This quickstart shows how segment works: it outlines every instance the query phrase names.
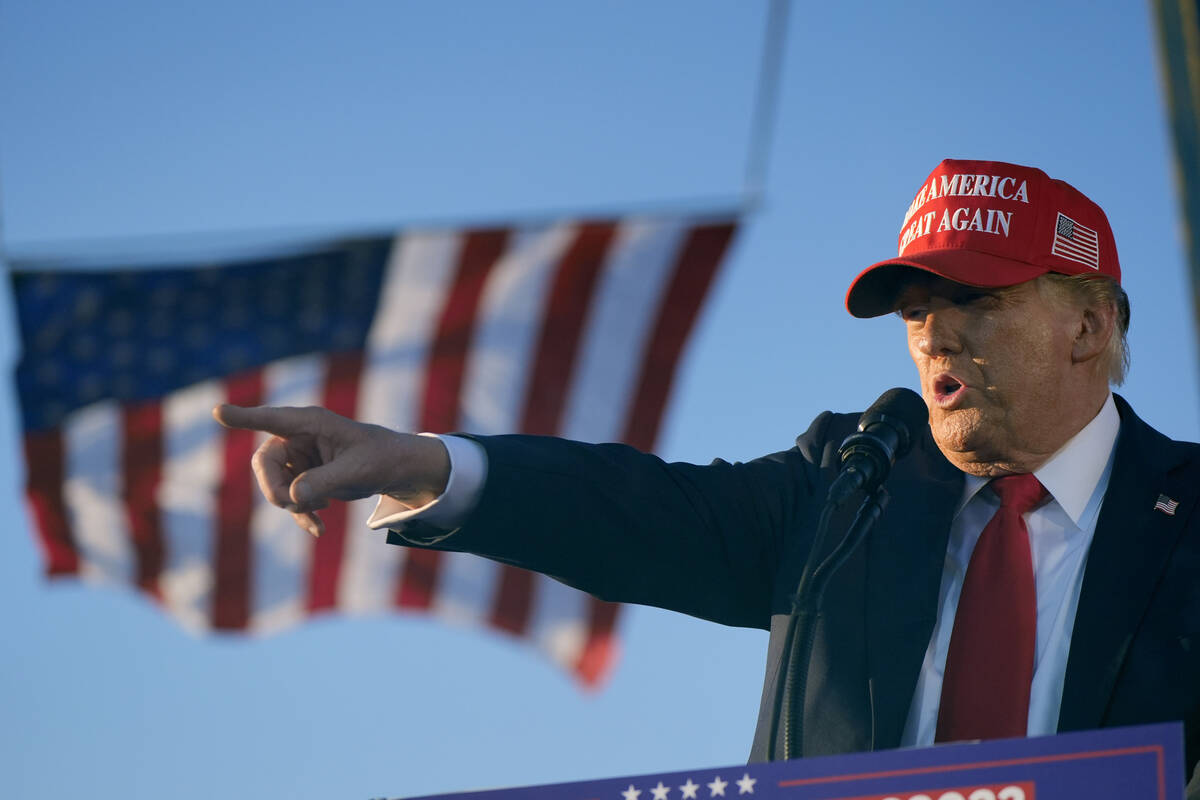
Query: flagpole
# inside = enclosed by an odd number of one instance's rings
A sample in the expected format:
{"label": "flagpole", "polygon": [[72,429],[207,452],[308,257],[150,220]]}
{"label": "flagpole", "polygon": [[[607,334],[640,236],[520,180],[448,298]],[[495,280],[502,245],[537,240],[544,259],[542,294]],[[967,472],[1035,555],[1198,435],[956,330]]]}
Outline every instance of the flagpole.
{"label": "flagpole", "polygon": [[1200,337],[1200,282],[1200,150],[1200,25],[1195,6],[1179,0],[1156,0],[1151,4],[1159,37],[1160,65],[1175,153],[1174,169],[1185,238],[1187,263],[1191,286],[1194,335]]}
{"label": "flagpole", "polygon": [[183,231],[137,236],[89,237],[24,242],[7,256],[23,270],[50,268],[103,268],[119,263],[124,266],[174,266],[210,260],[224,260],[300,253],[354,239],[392,237],[402,232],[453,229],[524,228],[573,221],[677,217],[698,221],[724,222],[741,216],[749,209],[745,195],[715,195],[706,197],[668,198],[622,204],[619,208],[599,206],[526,211],[499,215],[414,218],[398,223],[370,223],[352,226],[333,224]]}
{"label": "flagpole", "polygon": [[789,4],[788,0],[769,0],[763,50],[755,100],[746,166],[744,190],[747,210],[755,209],[761,203],[765,188],[768,159],[777,115],[783,57],[787,31]]}
{"label": "flagpole", "polygon": [[743,184],[740,194],[658,199],[623,204],[617,209],[598,206],[525,211],[501,216],[412,218],[402,223],[260,227],[236,229],[179,231],[138,236],[90,237],[22,242],[16,252],[8,251],[8,263],[19,262],[21,269],[103,267],[119,262],[132,267],[157,262],[165,266],[211,259],[247,258],[307,250],[352,239],[395,235],[398,231],[413,230],[535,226],[569,220],[604,220],[636,216],[653,217],[676,216],[723,221],[754,211],[761,203],[765,190],[767,167],[777,114],[790,0],[768,0],[763,47],[754,100]]}

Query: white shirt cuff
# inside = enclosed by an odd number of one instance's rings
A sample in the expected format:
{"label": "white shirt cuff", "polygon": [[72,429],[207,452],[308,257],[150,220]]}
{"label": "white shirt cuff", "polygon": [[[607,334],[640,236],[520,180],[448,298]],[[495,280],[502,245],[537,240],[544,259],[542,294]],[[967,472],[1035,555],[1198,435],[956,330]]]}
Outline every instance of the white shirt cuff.
{"label": "white shirt cuff", "polygon": [[385,495],[381,496],[375,509],[367,523],[368,527],[375,530],[387,528],[397,529],[407,522],[420,522],[450,531],[461,526],[475,506],[482,491],[487,471],[486,451],[475,441],[458,436],[421,433],[420,435],[438,438],[447,449],[450,465],[450,472],[445,490],[439,497],[418,509],[411,509],[394,499]]}

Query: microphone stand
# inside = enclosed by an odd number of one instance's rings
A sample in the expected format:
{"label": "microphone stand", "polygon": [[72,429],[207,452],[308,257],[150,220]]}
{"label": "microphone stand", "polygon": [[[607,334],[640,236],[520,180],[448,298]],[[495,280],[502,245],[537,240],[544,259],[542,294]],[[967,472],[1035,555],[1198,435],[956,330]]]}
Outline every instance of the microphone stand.
{"label": "microphone stand", "polygon": [[807,562],[795,596],[782,654],[782,680],[778,680],[771,720],[768,753],[769,760],[776,760],[780,756],[776,752],[779,728],[783,730],[782,759],[787,760],[797,756],[802,742],[805,692],[817,624],[821,615],[824,593],[832,577],[845,563],[862,542],[884,509],[888,498],[886,491],[880,487],[865,497],[843,539],[819,565],[813,566],[823,550],[832,513],[844,502],[830,498],[823,509]]}

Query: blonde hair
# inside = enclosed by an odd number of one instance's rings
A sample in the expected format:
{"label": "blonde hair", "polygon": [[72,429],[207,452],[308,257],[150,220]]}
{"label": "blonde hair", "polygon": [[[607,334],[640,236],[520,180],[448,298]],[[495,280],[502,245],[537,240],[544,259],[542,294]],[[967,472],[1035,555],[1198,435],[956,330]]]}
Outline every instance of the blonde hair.
{"label": "blonde hair", "polygon": [[1107,345],[1108,373],[1110,385],[1117,386],[1122,385],[1130,366],[1130,354],[1127,337],[1130,320],[1130,303],[1127,295],[1117,281],[1108,276],[1083,274],[1067,275],[1048,273],[1038,278],[1080,306],[1098,305],[1115,307],[1117,325]]}

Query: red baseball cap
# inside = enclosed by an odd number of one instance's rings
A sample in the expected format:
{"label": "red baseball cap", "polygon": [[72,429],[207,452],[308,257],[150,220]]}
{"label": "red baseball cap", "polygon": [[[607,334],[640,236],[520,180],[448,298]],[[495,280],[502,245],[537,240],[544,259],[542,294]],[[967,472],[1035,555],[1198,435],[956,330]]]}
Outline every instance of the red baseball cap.
{"label": "red baseball cap", "polygon": [[873,317],[891,312],[905,275],[913,267],[966,285],[992,288],[1018,284],[1047,273],[1104,275],[1120,281],[1120,269],[1113,233],[1102,209],[1075,188],[1062,181],[1052,179],[1039,169],[1000,162],[946,159],[939,164],[922,186],[906,212],[899,238],[898,256],[869,266],[852,283],[846,297],[847,310],[856,317]]}

